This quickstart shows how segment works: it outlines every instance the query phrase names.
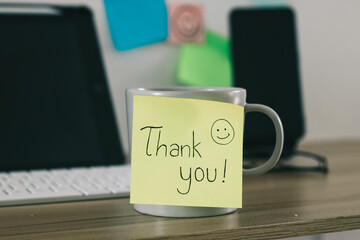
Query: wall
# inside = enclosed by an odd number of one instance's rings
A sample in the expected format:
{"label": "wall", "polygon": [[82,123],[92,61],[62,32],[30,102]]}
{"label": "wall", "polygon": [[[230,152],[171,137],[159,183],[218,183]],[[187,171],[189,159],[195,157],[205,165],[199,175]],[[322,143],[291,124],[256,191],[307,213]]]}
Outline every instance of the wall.
{"label": "wall", "polygon": [[[358,93],[360,86],[360,14],[360,1],[354,0],[337,1],[333,0],[315,0],[311,1],[299,0],[287,1],[295,10],[297,17],[301,74],[306,124],[306,134],[303,141],[312,141],[326,139],[353,138],[360,138],[360,97]],[[49,1],[39,0],[26,2],[65,4],[69,5],[84,4],[93,9],[107,74],[109,79],[125,151],[128,149],[124,94],[125,88],[137,86],[149,86],[172,85],[176,84],[175,77],[178,47],[160,43],[124,52],[119,52],[114,49],[110,37],[102,0],[57,0]],[[216,31],[224,35],[228,35],[228,14],[231,8],[237,6],[248,6],[250,1],[242,0],[199,0],[205,7],[205,20],[208,28]],[[186,2],[181,0],[172,0],[179,2]],[[24,2],[18,0],[12,2]]]}

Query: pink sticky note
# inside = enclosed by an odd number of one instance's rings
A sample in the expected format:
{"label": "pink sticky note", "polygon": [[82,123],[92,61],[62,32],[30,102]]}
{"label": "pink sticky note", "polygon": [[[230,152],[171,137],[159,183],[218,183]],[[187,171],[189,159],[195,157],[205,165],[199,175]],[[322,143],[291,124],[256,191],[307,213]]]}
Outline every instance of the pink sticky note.
{"label": "pink sticky note", "polygon": [[171,3],[167,3],[168,15],[168,27],[169,25],[168,34],[168,42],[175,44],[188,43],[201,43],[205,40],[204,33],[204,26],[203,7],[200,5],[191,4]]}

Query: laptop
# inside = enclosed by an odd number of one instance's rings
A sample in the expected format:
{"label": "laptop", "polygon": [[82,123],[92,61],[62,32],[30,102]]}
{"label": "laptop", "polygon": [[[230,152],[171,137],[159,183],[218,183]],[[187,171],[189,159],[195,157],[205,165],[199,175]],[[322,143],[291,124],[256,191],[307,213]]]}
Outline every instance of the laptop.
{"label": "laptop", "polygon": [[11,5],[1,4],[0,9],[0,182],[0,206],[22,204],[129,196],[130,168],[126,166],[108,86],[102,61],[92,16],[89,9],[82,7],[68,7],[37,5]]}

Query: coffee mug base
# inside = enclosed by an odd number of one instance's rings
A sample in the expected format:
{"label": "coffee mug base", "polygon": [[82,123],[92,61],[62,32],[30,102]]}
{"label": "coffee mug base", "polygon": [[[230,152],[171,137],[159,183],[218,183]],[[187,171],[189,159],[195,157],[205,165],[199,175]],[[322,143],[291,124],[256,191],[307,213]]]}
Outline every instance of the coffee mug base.
{"label": "coffee mug base", "polygon": [[205,217],[221,215],[231,213],[237,210],[237,208],[228,208],[206,207],[197,207],[177,206],[161,205],[139,204],[134,204],[135,210],[141,213],[155,216],[170,217],[177,217],[181,218],[192,217]]}

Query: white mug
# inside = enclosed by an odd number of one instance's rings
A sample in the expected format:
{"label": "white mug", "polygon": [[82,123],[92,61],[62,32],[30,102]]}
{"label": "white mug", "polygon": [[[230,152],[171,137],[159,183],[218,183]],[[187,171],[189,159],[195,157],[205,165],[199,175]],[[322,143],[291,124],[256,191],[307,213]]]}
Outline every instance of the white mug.
{"label": "white mug", "polygon": [[[282,151],[284,134],[281,120],[274,110],[266,106],[259,104],[246,104],[246,90],[241,88],[227,87],[168,87],[166,88],[131,88],[126,90],[126,101],[127,111],[128,129],[130,150],[131,150],[132,138],[133,97],[137,95],[142,96],[151,96],[164,97],[183,98],[207,100],[236,104],[244,107],[245,114],[249,112],[261,112],[268,116],[272,121],[275,127],[276,139],[274,150],[271,156],[266,162],[259,166],[248,169],[243,169],[243,176],[259,175],[269,171],[277,162],[280,157]],[[139,212],[152,215],[171,217],[200,217],[226,214],[235,211],[236,208],[202,207],[174,206],[164,205],[134,204],[134,208]]]}

